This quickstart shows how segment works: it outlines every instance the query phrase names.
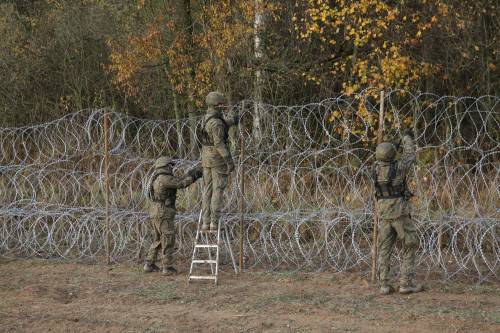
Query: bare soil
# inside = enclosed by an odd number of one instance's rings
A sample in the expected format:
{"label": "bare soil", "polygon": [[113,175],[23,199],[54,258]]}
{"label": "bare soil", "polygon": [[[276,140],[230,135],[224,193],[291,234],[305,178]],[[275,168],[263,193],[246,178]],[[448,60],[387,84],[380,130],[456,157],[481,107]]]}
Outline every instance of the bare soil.
{"label": "bare soil", "polygon": [[92,265],[42,260],[0,260],[0,332],[441,332],[500,332],[500,282],[479,285],[462,282],[425,281],[427,291],[420,294],[379,296],[377,292],[361,275],[353,273],[338,274],[328,273],[286,273],[246,272],[239,276],[223,272],[218,286],[205,282],[187,284],[186,264],[182,265],[180,275],[166,278],[159,273],[144,274],[140,264]]}

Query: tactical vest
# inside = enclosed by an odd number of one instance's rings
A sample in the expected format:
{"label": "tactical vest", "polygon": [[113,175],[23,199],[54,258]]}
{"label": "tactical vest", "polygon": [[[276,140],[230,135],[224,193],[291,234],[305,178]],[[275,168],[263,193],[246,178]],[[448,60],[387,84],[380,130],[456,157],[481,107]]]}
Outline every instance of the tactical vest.
{"label": "tactical vest", "polygon": [[148,190],[147,188],[148,198],[155,203],[164,203],[165,206],[175,208],[177,189],[166,189],[159,193],[154,193],[154,181],[161,175],[165,175],[170,176],[173,174],[160,170],[156,170],[152,175],[148,183]]}
{"label": "tactical vest", "polygon": [[229,131],[229,127],[226,122],[223,118],[217,115],[210,115],[206,120],[202,121],[201,125],[197,130],[197,135],[198,139],[203,146],[214,146],[213,140],[212,139],[206,130],[206,126],[208,122],[212,119],[217,119],[221,120],[224,126],[224,134],[223,141],[224,143],[228,143]]}
{"label": "tactical vest", "polygon": [[380,167],[378,164],[373,168],[372,173],[372,178],[374,182],[375,192],[375,197],[378,199],[386,199],[403,198],[408,199],[411,195],[407,188],[406,177],[398,184],[393,184],[396,177],[398,165],[397,160],[390,163],[388,171],[384,179],[379,181],[379,172]]}

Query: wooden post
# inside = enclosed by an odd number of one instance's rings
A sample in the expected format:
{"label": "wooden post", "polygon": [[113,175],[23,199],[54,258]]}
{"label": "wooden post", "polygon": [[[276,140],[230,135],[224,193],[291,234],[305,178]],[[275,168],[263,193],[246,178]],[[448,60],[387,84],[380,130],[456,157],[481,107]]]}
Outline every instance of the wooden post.
{"label": "wooden post", "polygon": [[108,113],[109,112],[105,111],[104,116],[104,162],[105,200],[105,226],[106,230],[105,232],[105,236],[107,263],[109,265],[111,264],[110,251],[110,242],[111,244],[110,235],[109,206],[109,124]]}
{"label": "wooden post", "polygon": [[[245,174],[244,163],[245,145],[243,135],[243,130],[241,130],[243,126],[243,115],[241,115],[240,124],[239,123],[241,134],[240,139],[240,200],[239,204],[240,216],[240,233],[239,251],[240,253],[239,258],[239,262],[240,274],[243,270],[243,264],[244,266],[243,257],[243,247],[244,215],[244,180]],[[242,114],[245,110],[245,102],[242,105]]]}
{"label": "wooden post", "polygon": [[[375,200],[374,221],[372,243],[372,256],[371,279],[371,283],[374,284],[376,283],[377,269],[378,245],[378,204]],[[384,91],[381,91],[380,99],[379,118],[378,128],[377,135],[377,144],[379,144],[383,141],[384,127]]]}

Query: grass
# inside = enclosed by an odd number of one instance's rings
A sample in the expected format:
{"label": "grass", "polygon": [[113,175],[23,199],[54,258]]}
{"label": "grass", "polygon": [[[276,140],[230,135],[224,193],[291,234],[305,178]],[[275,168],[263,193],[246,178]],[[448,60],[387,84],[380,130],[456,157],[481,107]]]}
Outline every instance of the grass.
{"label": "grass", "polygon": [[324,294],[318,293],[314,293],[299,291],[297,292],[286,293],[275,295],[267,295],[258,300],[254,307],[261,308],[268,306],[271,306],[277,303],[282,303],[302,305],[315,306],[323,306],[330,302],[333,299],[329,296]]}
{"label": "grass", "polygon": [[489,319],[491,319],[491,321],[497,324],[500,324],[500,309],[497,309],[495,312],[489,313]]}
{"label": "grass", "polygon": [[435,282],[437,288],[443,293],[455,294],[462,293],[468,293],[476,295],[495,294],[500,294],[500,290],[494,286],[489,283],[485,283],[479,284],[477,283],[473,284],[455,283],[451,286],[448,281],[444,282]]}
{"label": "grass", "polygon": [[157,283],[154,283],[150,285],[146,286],[142,286],[139,288],[131,290],[130,295],[137,296],[148,299],[151,299],[159,301],[165,301],[167,302],[175,300],[180,299],[175,292],[175,287],[172,283],[168,282],[161,282]]}
{"label": "grass", "polygon": [[481,322],[500,323],[500,308],[493,311],[487,311],[481,306],[470,307],[466,306],[462,307],[461,303],[456,305],[446,306],[441,304],[433,305],[432,303],[422,304],[416,304],[412,302],[399,306],[397,310],[392,307],[385,306],[380,308],[385,312],[394,314],[388,317],[395,322],[399,321],[402,319],[415,320],[419,318],[440,317],[448,318],[451,320],[457,320],[473,322]]}
{"label": "grass", "polygon": [[490,285],[482,284],[475,284],[465,289],[466,291],[475,294],[484,294],[499,293],[499,290],[496,288]]}

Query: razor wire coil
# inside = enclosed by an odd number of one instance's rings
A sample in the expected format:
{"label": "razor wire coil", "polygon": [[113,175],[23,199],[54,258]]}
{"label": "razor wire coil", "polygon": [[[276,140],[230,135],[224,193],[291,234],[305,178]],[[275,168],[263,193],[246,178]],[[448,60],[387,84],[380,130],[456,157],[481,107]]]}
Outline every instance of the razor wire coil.
{"label": "razor wire coil", "polygon": [[[244,254],[247,265],[274,270],[293,268],[304,270],[367,270],[369,264],[373,215],[372,186],[368,169],[373,161],[374,131],[378,117],[378,100],[366,91],[358,95],[338,97],[302,106],[273,106],[246,100],[234,105],[231,111],[240,114],[242,122],[231,134],[231,146],[237,167],[226,190],[224,222],[228,227],[230,238],[236,242],[240,238],[238,200],[244,197]],[[178,156],[176,172],[181,173],[195,165],[196,145],[189,144],[194,130],[193,119],[165,120],[139,119],[105,109],[81,111],[44,124],[0,130],[0,254],[94,260],[105,253],[103,117],[106,112],[109,116],[111,257],[116,260],[137,258],[148,244],[147,223],[147,204],[144,193],[152,162],[160,155]],[[500,155],[500,100],[498,96],[466,97],[439,96],[395,90],[388,93],[385,100],[386,120],[390,133],[397,139],[405,127],[413,128],[416,136],[418,159],[410,185],[414,195],[412,216],[416,222],[420,243],[418,265],[430,272],[440,272],[445,279],[465,274],[480,279],[498,279],[500,263],[498,232],[500,228]],[[178,256],[190,257],[200,205],[201,181],[188,189],[179,192],[178,213],[176,219]],[[239,186],[243,170],[246,191],[242,197]],[[260,126],[256,126],[255,115],[260,115]],[[239,149],[243,142],[244,155]]]}

